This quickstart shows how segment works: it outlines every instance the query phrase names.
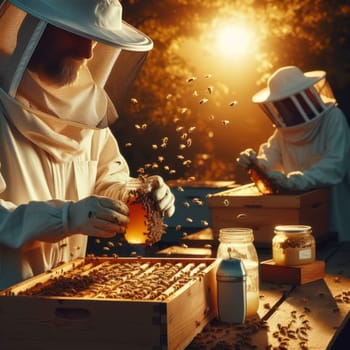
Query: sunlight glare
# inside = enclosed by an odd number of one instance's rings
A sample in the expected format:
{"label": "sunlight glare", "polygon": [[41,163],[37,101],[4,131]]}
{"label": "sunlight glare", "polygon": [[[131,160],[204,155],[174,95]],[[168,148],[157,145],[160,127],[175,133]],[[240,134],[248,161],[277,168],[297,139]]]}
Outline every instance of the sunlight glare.
{"label": "sunlight glare", "polygon": [[248,53],[252,43],[252,31],[247,27],[242,24],[226,24],[217,30],[216,39],[217,48],[221,54],[230,57],[240,57]]}

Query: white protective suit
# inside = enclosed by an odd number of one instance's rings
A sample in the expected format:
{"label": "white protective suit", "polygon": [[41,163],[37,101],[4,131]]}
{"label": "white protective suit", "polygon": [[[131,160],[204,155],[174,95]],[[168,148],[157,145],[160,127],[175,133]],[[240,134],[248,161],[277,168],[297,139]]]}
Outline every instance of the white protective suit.
{"label": "white protective suit", "polygon": [[[257,157],[268,173],[276,170],[288,174],[295,172],[298,190],[303,191],[324,187],[331,186],[330,225],[331,232],[337,232],[339,241],[350,241],[350,217],[349,213],[350,203],[350,139],[349,128],[344,115],[340,109],[334,106],[321,116],[306,123],[286,128],[277,128],[268,141],[260,146]],[[290,175],[289,180],[293,181]]]}
{"label": "white protective suit", "polygon": [[[37,80],[34,74],[28,74],[26,66],[47,24],[45,20],[34,17],[5,1],[0,8],[0,219],[0,289],[4,288],[52,268],[62,262],[86,255],[87,235],[67,235],[67,214],[69,201],[75,201],[94,194],[118,199],[122,188],[131,180],[126,162],[120,152],[116,141],[107,125],[118,116],[103,88],[113,68],[120,84],[118,88],[121,101],[124,97],[151,47],[151,40],[140,50],[125,51],[120,48],[98,43],[88,66],[73,86],[54,91]],[[121,60],[122,68],[117,65]],[[62,5],[63,13],[66,6]]]}
{"label": "white protective suit", "polygon": [[[259,165],[270,179],[274,181],[283,188],[293,191],[303,191],[330,186],[331,190],[330,215],[330,232],[336,232],[340,241],[350,241],[350,130],[345,115],[336,105],[336,101],[326,80],[324,71],[314,71],[303,74],[297,67],[289,66],[278,70],[269,78],[268,87],[260,91],[253,97],[253,101],[259,104],[263,110],[276,125],[276,129],[270,138],[260,146],[257,154],[251,149],[243,151],[237,160],[240,165],[247,167],[252,159],[256,159]],[[318,84],[320,90],[316,92]]]}

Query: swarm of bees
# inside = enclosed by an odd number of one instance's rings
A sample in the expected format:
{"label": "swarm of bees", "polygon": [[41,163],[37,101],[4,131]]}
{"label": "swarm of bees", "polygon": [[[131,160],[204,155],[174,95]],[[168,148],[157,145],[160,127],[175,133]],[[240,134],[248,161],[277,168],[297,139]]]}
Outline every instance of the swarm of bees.
{"label": "swarm of bees", "polygon": [[[150,145],[152,151],[151,156],[155,158],[138,167],[137,172],[138,176],[147,176],[153,171],[163,170],[171,176],[177,175],[177,170],[170,165],[173,162],[167,162],[165,149],[169,148],[170,142],[174,143],[174,138],[176,138],[178,153],[174,155],[175,164],[182,166],[186,174],[195,165],[195,161],[188,156],[187,150],[193,146],[194,140],[194,134],[198,130],[198,126],[191,124],[186,126],[186,117],[192,114],[191,108],[184,106],[178,106],[176,115],[171,118],[174,125],[175,133],[170,141],[170,136],[163,136],[158,141],[153,139]],[[192,76],[186,79],[186,83],[194,98],[194,102],[203,107],[198,107],[201,109],[211,105],[211,99],[220,89],[213,83],[211,74],[205,74],[203,82],[200,77]],[[151,245],[155,242],[159,241],[160,236],[165,233],[166,227],[163,223],[163,219],[155,208],[155,203],[152,203],[150,197],[137,192],[138,200],[144,203],[147,214],[146,220],[148,227],[148,243]],[[133,124],[137,135],[148,133],[152,130],[150,122],[139,121]],[[123,244],[123,240],[116,243],[110,241],[103,247],[103,251],[107,254],[111,254],[119,246]],[[139,98],[133,97],[129,99],[131,105],[138,110],[142,107],[142,102]],[[137,138],[134,140],[131,139],[124,143],[124,147],[129,149],[137,146]],[[186,217],[185,222],[179,222],[177,228],[180,230],[182,226],[193,223],[194,219],[190,217]],[[165,98],[166,103],[174,102],[177,94],[168,93]],[[208,218],[199,218],[197,226],[208,227]],[[226,127],[231,123],[227,118],[216,122],[221,126]],[[200,206],[204,204],[199,201],[184,204],[185,209],[196,205]],[[235,107],[238,102],[232,98],[226,103],[229,108]],[[215,116],[209,113],[208,120],[215,122]],[[186,180],[189,182],[196,180],[195,177],[189,176]],[[208,137],[212,138],[214,135],[212,130],[208,130]]]}

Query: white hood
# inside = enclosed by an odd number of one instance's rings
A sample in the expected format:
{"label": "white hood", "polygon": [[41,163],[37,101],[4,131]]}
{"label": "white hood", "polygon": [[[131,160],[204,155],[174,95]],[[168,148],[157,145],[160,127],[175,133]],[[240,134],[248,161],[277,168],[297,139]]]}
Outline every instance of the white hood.
{"label": "white hood", "polygon": [[[0,7],[0,24],[1,32],[0,41],[0,88],[13,97],[16,97],[17,91],[20,85],[28,63],[43,33],[48,22],[42,19],[37,18],[14,6],[10,2],[5,0]],[[99,42],[95,48],[93,58],[88,62],[88,66],[92,80],[98,88],[103,89],[113,70],[113,78],[118,84],[115,104],[118,108],[123,102],[147,55],[146,49],[140,52],[123,50],[123,46],[118,47],[114,42],[114,46],[104,44]],[[108,123],[113,122],[117,116],[108,115]],[[61,5],[59,1],[56,0],[57,7]],[[26,3],[23,1],[13,1],[16,3]],[[151,49],[153,45],[148,45],[147,50]],[[118,67],[121,61],[123,67]],[[50,1],[50,3],[55,3],[55,1]]]}

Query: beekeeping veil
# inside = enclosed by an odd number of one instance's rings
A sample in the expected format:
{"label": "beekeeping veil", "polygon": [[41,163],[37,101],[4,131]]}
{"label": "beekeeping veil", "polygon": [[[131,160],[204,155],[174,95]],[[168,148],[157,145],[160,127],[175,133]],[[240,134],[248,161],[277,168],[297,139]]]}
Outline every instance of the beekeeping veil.
{"label": "beekeeping veil", "polygon": [[294,66],[287,66],[279,69],[270,76],[266,87],[253,96],[252,100],[259,105],[267,116],[269,117],[273,124],[280,128],[289,127],[307,122],[320,116],[336,102],[331,88],[326,80],[326,73],[323,71],[313,71],[304,73],[298,68]]}
{"label": "beekeeping veil", "polygon": [[[122,21],[122,8],[118,0],[5,0],[0,7],[0,89],[11,97],[16,98],[29,61],[48,23],[57,27],[98,42],[94,50],[93,58],[88,61],[85,77],[91,80],[102,91],[113,70],[113,78],[116,82],[116,91],[112,94],[115,98],[114,102],[117,107],[121,104],[141,67],[148,52],[153,46],[151,39],[133,27]],[[111,104],[108,100],[107,105],[108,122],[112,122],[116,117]],[[61,97],[72,98],[63,91]]]}

